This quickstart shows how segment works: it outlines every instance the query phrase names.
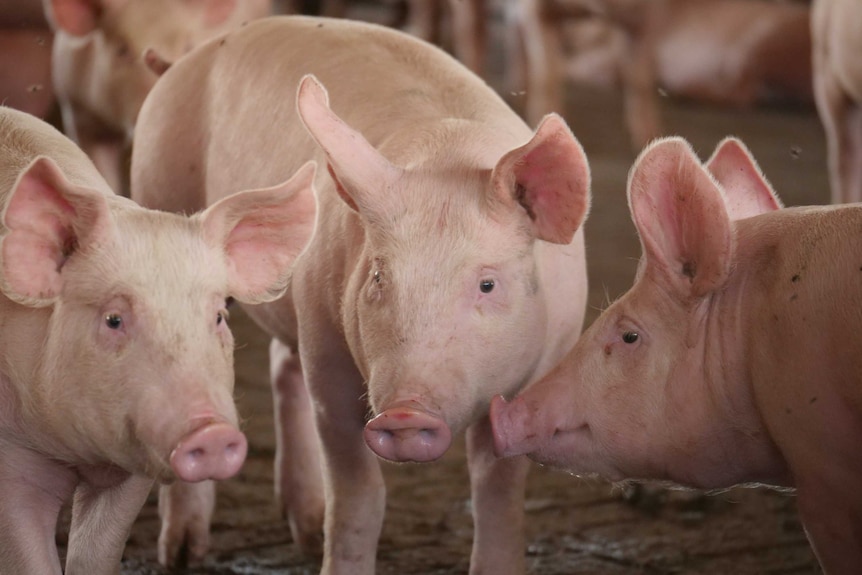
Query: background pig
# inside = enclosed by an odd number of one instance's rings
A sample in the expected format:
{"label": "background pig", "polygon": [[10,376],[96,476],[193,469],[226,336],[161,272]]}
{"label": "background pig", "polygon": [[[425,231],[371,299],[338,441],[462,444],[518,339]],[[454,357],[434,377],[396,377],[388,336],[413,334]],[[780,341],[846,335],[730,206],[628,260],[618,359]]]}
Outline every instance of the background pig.
{"label": "background pig", "polygon": [[812,29],[814,84],[817,107],[826,132],[832,203],[857,202],[862,201],[862,64],[858,56],[862,50],[862,5],[853,0],[815,0],[812,9]]}
{"label": "background pig", "polygon": [[[428,462],[445,454],[453,435],[466,428],[476,530],[471,572],[508,573],[523,571],[523,459],[495,461],[486,414],[492,395],[513,392],[549,369],[575,341],[584,318],[585,284],[582,224],[588,205],[589,172],[582,149],[559,116],[551,115],[533,133],[483,82],[437,48],[388,28],[339,20],[285,17],[261,20],[193,52],[165,73],[143,106],[132,161],[132,195],[146,205],[177,211],[192,211],[226,196],[237,186],[268,184],[310,158],[327,165],[316,179],[321,204],[318,225],[308,251],[297,261],[287,296],[270,304],[248,307],[249,315],[271,334],[275,407],[279,420],[277,486],[297,544],[311,551],[325,522],[323,573],[373,573],[385,502],[385,489],[376,455],[390,460]],[[310,431],[312,411],[322,447],[323,476],[321,480],[317,438]],[[260,59],[258,53],[285,54],[284,60]]]}
{"label": "background pig", "polygon": [[46,13],[56,33],[53,52],[53,81],[63,118],[64,130],[88,153],[113,190],[122,190],[127,180],[124,151],[131,138],[137,114],[144,99],[158,76],[143,63],[142,54],[150,47],[164,60],[171,63],[201,42],[239,26],[250,19],[266,16],[270,11],[271,0],[44,0]]}
{"label": "background pig", "polygon": [[225,297],[258,303],[280,295],[285,286],[287,268],[308,240],[315,216],[311,166],[280,187],[238,194],[191,218],[142,209],[131,201],[113,195],[88,158],[59,132],[30,115],[0,107],[0,201],[3,205],[0,256],[0,574],[61,574],[54,534],[61,506],[74,499],[65,570],[66,575],[116,574],[127,534],[155,479],[195,481],[226,478],[237,472],[246,455],[246,439],[239,430],[233,400],[233,339],[226,324]]}
{"label": "background pig", "polygon": [[641,155],[629,177],[629,202],[644,252],[634,287],[596,319],[559,367],[508,405],[497,397],[491,411],[497,452],[506,455],[529,452],[534,459],[578,473],[598,473],[610,479],[658,478],[702,488],[720,488],[747,481],[796,488],[800,514],[813,547],[827,573],[852,573],[862,564],[862,509],[857,496],[862,470],[856,453],[862,429],[862,343],[856,329],[860,313],[860,269],[862,210],[859,206],[776,209],[779,204],[746,151],[732,139],[719,149],[705,169],[683,139],[668,139],[654,144]]}

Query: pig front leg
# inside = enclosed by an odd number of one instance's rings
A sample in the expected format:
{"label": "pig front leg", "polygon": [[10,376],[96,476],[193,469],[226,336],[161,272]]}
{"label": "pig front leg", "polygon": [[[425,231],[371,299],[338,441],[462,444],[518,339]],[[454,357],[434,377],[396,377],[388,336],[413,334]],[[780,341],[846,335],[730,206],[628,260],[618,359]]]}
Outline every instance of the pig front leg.
{"label": "pig front leg", "polygon": [[815,100],[820,117],[823,124],[827,142],[827,157],[829,172],[832,204],[862,202],[862,109],[848,99],[826,61],[827,56],[815,49],[813,63]]}
{"label": "pig front leg", "polygon": [[159,514],[161,521],[161,529],[158,540],[158,560],[161,565],[167,567],[180,567],[201,562],[210,548],[210,525],[216,502],[216,486],[214,481],[207,480],[196,483],[177,481],[169,485],[161,485],[159,492]]}
{"label": "pig front leg", "polygon": [[96,486],[83,480],[75,490],[72,512],[72,517],[66,561],[66,575],[115,575],[118,571],[125,545],[134,522],[144,504],[153,484],[153,479],[144,476],[130,475],[110,486]]}
{"label": "pig front leg", "polygon": [[311,556],[319,556],[322,552],[322,541],[325,504],[320,452],[321,448],[315,425],[312,404],[302,373],[300,358],[287,346],[274,338],[271,342],[269,350],[276,434],[275,485],[276,496],[282,508],[283,514],[289,521],[292,536],[302,553]]}
{"label": "pig front leg", "polygon": [[524,500],[527,476],[530,464],[528,459],[524,456],[501,459],[495,457],[493,449],[493,436],[489,417],[484,417],[470,427],[467,434],[467,452],[471,483],[474,523],[474,540],[469,572],[473,575],[486,574],[519,574],[525,572]]}
{"label": "pig front leg", "polygon": [[58,575],[62,573],[55,541],[55,534],[59,513],[63,504],[70,499],[78,479],[74,470],[31,451],[0,440],[0,575],[17,575],[25,573]]}
{"label": "pig front leg", "polygon": [[[308,387],[316,408],[316,421],[324,459],[324,485],[326,497],[326,509],[324,525],[324,554],[321,575],[373,575],[375,571],[376,549],[381,530],[385,507],[385,487],[379,462],[365,443],[363,432],[367,407],[362,377],[347,354],[318,353],[325,349],[320,343],[303,341],[302,358]],[[320,333],[320,342],[338,341],[338,335]]]}

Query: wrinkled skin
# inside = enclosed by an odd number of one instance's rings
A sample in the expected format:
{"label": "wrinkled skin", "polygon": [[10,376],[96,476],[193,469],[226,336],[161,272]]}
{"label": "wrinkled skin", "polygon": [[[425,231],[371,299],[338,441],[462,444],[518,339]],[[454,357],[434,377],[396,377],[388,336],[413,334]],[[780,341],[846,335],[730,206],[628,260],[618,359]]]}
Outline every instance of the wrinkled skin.
{"label": "wrinkled skin", "polygon": [[[145,205],[175,211],[192,211],[224,197],[234,187],[276,181],[310,158],[329,168],[318,172],[320,215],[312,244],[297,262],[287,296],[270,304],[246,307],[251,317],[277,340],[270,349],[278,426],[277,487],[295,539],[305,552],[316,552],[323,526],[323,573],[374,574],[376,545],[383,519],[385,488],[376,455],[396,461],[430,462],[447,452],[451,438],[466,429],[476,534],[471,564],[472,573],[515,573],[524,571],[523,510],[525,459],[495,460],[486,415],[493,394],[514,391],[546,372],[576,340],[583,321],[586,290],[581,224],[588,208],[589,173],[582,150],[560,117],[551,114],[533,133],[487,86],[442,51],[399,32],[371,25],[324,19],[285,17],[254,23],[176,64],[163,76],[142,109],[132,165],[132,195]],[[314,44],[313,57],[273,64],[253,56],[259,52],[302,53]],[[181,117],[187,127],[179,134],[174,126]]]}
{"label": "wrinkled skin", "polygon": [[[226,297],[257,303],[279,296],[285,288],[290,264],[309,239],[316,211],[310,166],[296,179],[274,188],[240,193],[191,218],[147,210],[113,194],[84,153],[55,129],[27,114],[0,107],[0,203],[3,207],[0,241],[0,531],[0,574],[32,573],[86,575],[117,573],[128,532],[154,481],[227,479],[239,470],[247,450],[233,401],[233,339],[227,326]],[[61,507],[72,500],[73,508],[65,570],[61,570],[54,534]]]}
{"label": "wrinkled skin", "polygon": [[611,33],[599,45],[611,74],[618,82],[624,94],[624,117],[634,149],[639,150],[662,132],[659,104],[659,87],[668,94],[705,102],[742,107],[775,99],[809,102],[813,99],[811,84],[811,44],[808,7],[797,3],[741,0],[514,0],[507,3],[507,18],[513,31],[513,70],[521,69],[524,86],[511,86],[511,90],[525,90],[527,117],[532,120],[561,106],[565,76],[565,26],[577,19],[589,18],[602,20]]}
{"label": "wrinkled skin", "polygon": [[853,0],[817,0],[813,3],[811,29],[813,48],[814,89],[818,111],[824,127],[827,139],[827,155],[833,203],[862,202],[862,67],[858,55],[862,49],[862,7]]}
{"label": "wrinkled skin", "polygon": [[136,118],[144,99],[158,77],[142,57],[149,48],[163,61],[173,62],[201,43],[240,26],[249,20],[270,15],[271,0],[43,0],[47,17],[55,32],[53,52],[53,80],[63,119],[64,130],[92,159],[113,190],[121,192],[128,183],[124,153],[131,142]]}
{"label": "wrinkled skin", "polygon": [[862,562],[862,510],[858,496],[862,466],[855,455],[862,430],[862,343],[856,327],[862,313],[859,295],[862,211],[859,206],[782,208],[751,158],[739,141],[727,140],[704,168],[683,139],[666,139],[645,150],[629,175],[629,202],[644,252],[634,286],[594,322],[556,370],[509,403],[497,397],[490,408],[498,455],[528,454],[535,460],[579,474],[597,473],[609,479],[661,479],[701,488],[721,488],[749,482],[796,488],[801,519],[826,573],[854,573]]}

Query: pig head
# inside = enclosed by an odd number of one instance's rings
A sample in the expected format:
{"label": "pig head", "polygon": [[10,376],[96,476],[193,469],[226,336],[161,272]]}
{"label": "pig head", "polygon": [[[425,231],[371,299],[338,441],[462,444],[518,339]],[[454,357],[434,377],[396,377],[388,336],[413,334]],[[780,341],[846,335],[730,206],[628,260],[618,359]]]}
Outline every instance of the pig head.
{"label": "pig head", "polygon": [[65,131],[88,153],[113,190],[120,192],[128,178],[123,165],[125,147],[130,144],[136,119],[144,99],[158,77],[142,58],[146,50],[161,62],[173,62],[202,42],[239,26],[250,19],[268,16],[271,8],[271,0],[43,0],[47,17],[55,31],[52,66],[54,87],[61,109]]}
{"label": "pig head", "polygon": [[862,431],[860,341],[852,329],[859,314],[860,207],[779,209],[780,205],[745,149],[737,142],[727,141],[704,167],[684,140],[668,138],[643,151],[629,178],[629,202],[644,252],[634,286],[593,323],[558,368],[509,403],[497,397],[490,410],[499,455],[527,453],[534,459],[578,473],[596,473],[613,480],[632,478],[663,479],[701,488],[721,488],[751,482],[797,489],[800,513],[813,547],[827,573],[851,573],[860,565],[862,510],[855,494],[862,468],[852,453]]}
{"label": "pig head", "polygon": [[[75,496],[66,573],[115,573],[126,535],[152,481],[224,479],[236,474],[248,449],[233,402],[233,339],[227,325],[226,297],[257,304],[278,297],[286,287],[288,268],[310,238],[315,212],[311,164],[282,186],[239,193],[192,217],[147,210],[112,194],[84,154],[58,132],[24,113],[0,111],[0,198],[3,204],[0,249],[0,399],[0,442],[4,455],[0,465],[0,566],[0,572],[60,573],[52,536],[60,505]],[[46,533],[33,532],[42,524]]]}

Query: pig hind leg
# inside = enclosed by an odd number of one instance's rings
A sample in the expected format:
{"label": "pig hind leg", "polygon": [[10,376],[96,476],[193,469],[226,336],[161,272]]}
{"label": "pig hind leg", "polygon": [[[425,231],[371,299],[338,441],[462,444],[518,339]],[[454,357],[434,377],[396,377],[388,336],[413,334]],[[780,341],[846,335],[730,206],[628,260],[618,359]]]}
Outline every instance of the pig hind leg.
{"label": "pig hind leg", "polygon": [[209,550],[210,540],[210,525],[215,506],[215,483],[210,480],[197,483],[188,483],[180,481],[159,487],[159,513],[161,521],[161,530],[158,541],[158,562],[165,567],[182,567],[200,562]]}
{"label": "pig hind leg", "polygon": [[311,401],[303,378],[299,356],[277,339],[273,339],[269,350],[276,433],[275,490],[282,509],[283,516],[288,519],[293,539],[304,554],[314,556],[321,555],[325,504],[321,464],[320,441],[316,431]]}
{"label": "pig hind leg", "polygon": [[519,574],[525,572],[524,499],[529,460],[524,456],[499,459],[494,456],[493,437],[489,418],[485,417],[468,428],[467,440],[468,460],[470,473],[474,523],[474,541],[471,559],[471,573]]}

